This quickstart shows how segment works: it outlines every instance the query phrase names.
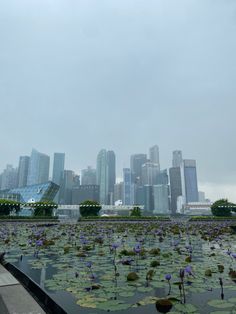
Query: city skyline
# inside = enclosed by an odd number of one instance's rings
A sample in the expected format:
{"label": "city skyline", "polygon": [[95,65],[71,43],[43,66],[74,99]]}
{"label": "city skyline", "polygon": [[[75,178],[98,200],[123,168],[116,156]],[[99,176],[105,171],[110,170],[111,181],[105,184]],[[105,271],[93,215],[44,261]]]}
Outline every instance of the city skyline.
{"label": "city skyline", "polygon": [[122,169],[129,166],[129,156],[136,153],[148,153],[148,148],[157,143],[160,149],[160,162],[162,169],[171,166],[172,150],[181,149],[187,158],[195,158],[198,163],[198,175],[200,184],[207,187],[210,193],[222,194],[236,201],[234,193],[236,186],[236,170],[234,140],[235,128],[234,118],[236,114],[236,91],[235,87],[236,75],[236,25],[235,21],[236,1],[192,0],[140,1],[131,0],[97,1],[91,5],[90,1],[53,1],[39,0],[9,1],[3,0],[0,4],[0,18],[2,25],[0,31],[1,45],[0,68],[0,98],[2,117],[0,132],[1,151],[0,160],[1,170],[7,163],[18,165],[17,156],[27,154],[33,146],[51,156],[56,152],[65,152],[67,156],[66,168],[76,171],[94,164],[94,157],[101,148],[111,149],[117,153],[117,168],[122,178]]}
{"label": "city skyline", "polygon": [[[205,191],[206,197],[214,201],[215,200],[220,198],[224,198],[228,197],[233,201],[233,197],[230,198],[229,192],[230,188],[226,187],[223,189],[212,186],[209,187],[207,184],[202,184],[198,177],[197,181],[199,186],[199,191]],[[53,156],[63,156],[63,166],[66,162],[68,157],[66,153],[61,153],[55,152],[52,156],[48,156],[47,153],[38,153],[48,157],[49,157],[50,161],[50,167],[49,180],[52,180],[53,172]],[[96,159],[93,165],[87,165],[85,168],[81,167],[76,168],[80,170],[71,169],[64,167],[67,171],[72,171],[76,175],[80,175],[80,181],[82,180],[81,175],[83,171],[88,171],[91,166],[92,171],[96,171]],[[130,158],[128,169],[131,165],[130,163],[133,156],[145,156],[148,166],[150,156],[148,152],[151,148],[156,147],[158,148],[158,155],[159,153],[159,147],[156,143],[154,146],[152,145],[148,148],[147,148],[145,153],[135,154],[131,154]],[[178,160],[178,155],[180,152],[182,161],[186,160],[182,157],[182,152],[185,155],[181,150],[173,150],[170,157],[171,163],[165,169],[170,170],[173,164],[173,159],[175,155]],[[123,182],[123,169],[122,167],[121,172],[117,172],[118,174],[116,177],[116,183]],[[26,158],[30,156],[19,156],[18,163],[22,158]],[[160,172],[164,171],[164,168],[160,167],[161,161],[158,165],[162,171]],[[31,153],[38,150],[33,148]],[[5,169],[9,166],[9,162],[4,169]],[[16,167],[14,168],[15,165],[13,165],[13,170],[18,168]],[[197,171],[199,174],[199,165]],[[95,182],[93,179],[93,185]],[[116,155],[117,157],[117,153],[115,151]],[[232,193],[233,196],[233,190]],[[197,163],[198,165],[198,160]],[[116,169],[117,171],[117,166]]]}

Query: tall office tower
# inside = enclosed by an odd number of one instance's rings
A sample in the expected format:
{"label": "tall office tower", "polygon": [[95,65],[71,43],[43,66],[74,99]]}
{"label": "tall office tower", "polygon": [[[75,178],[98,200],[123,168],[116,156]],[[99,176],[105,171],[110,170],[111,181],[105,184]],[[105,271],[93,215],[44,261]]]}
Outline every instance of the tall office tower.
{"label": "tall office tower", "polygon": [[182,151],[178,150],[176,150],[174,151],[173,152],[172,167],[180,167],[182,163],[183,159],[182,158]]}
{"label": "tall office tower", "polygon": [[159,172],[159,166],[157,163],[147,162],[146,163],[142,165],[142,169],[141,180],[142,185],[153,185],[157,184],[157,180]]}
{"label": "tall office tower", "polygon": [[122,201],[123,204],[123,186],[124,186],[123,182],[118,182],[120,183],[116,183],[114,186],[114,202],[121,201]]}
{"label": "tall office tower", "polygon": [[183,196],[184,200],[186,203],[193,202],[198,202],[198,186],[197,179],[196,162],[195,160],[185,159],[182,164],[181,167],[181,179]]}
{"label": "tall office tower", "polygon": [[27,180],[29,167],[30,157],[28,156],[20,156],[19,160],[18,173],[18,186],[19,188],[24,187],[27,185]]}
{"label": "tall office tower", "polygon": [[138,205],[144,205],[145,207],[145,198],[144,193],[145,191],[144,186],[140,186],[136,187],[135,191],[135,195],[134,200],[135,198],[135,204]]}
{"label": "tall office tower", "polygon": [[168,185],[164,184],[159,184],[161,185],[154,185],[153,187],[154,205],[154,213],[157,214],[168,214],[169,212],[169,190]]}
{"label": "tall office tower", "polygon": [[149,149],[149,156],[150,162],[158,165],[160,171],[159,151],[159,147],[156,145],[155,145],[153,146]]}
{"label": "tall office tower", "polygon": [[110,204],[114,204],[114,186],[116,182],[116,159],[114,151],[107,151],[107,158],[108,176],[108,203]]}
{"label": "tall office tower", "polygon": [[18,184],[17,183],[18,173],[18,169],[13,167],[12,165],[7,165],[2,174],[2,181],[1,188],[2,190],[16,188]]}
{"label": "tall office tower", "polygon": [[53,169],[52,180],[52,181],[58,185],[60,186],[63,175],[65,163],[65,153],[54,153]]}
{"label": "tall office tower", "polygon": [[133,205],[134,203],[134,186],[132,182],[131,168],[124,168],[123,171],[123,205]]}
{"label": "tall office tower", "polygon": [[34,149],[33,148],[30,158],[29,166],[29,170],[27,180],[27,185],[31,185],[43,183],[47,182],[49,178],[49,170],[50,158],[48,155],[41,153]]}
{"label": "tall office tower", "polygon": [[81,172],[82,176],[81,183],[81,185],[96,185],[96,169],[92,169],[92,167],[88,167],[87,169],[83,169]]}
{"label": "tall office tower", "polygon": [[145,154],[133,154],[135,155],[131,155],[130,161],[130,165],[132,177],[133,184],[134,183],[138,185],[141,185],[142,167],[142,165],[146,163],[147,161],[147,155]]}
{"label": "tall office tower", "polygon": [[79,187],[80,185],[80,175],[74,175],[73,180],[73,187]]}
{"label": "tall office tower", "polygon": [[72,189],[74,186],[74,172],[71,170],[64,170],[63,173],[61,184],[61,186],[59,196],[59,203],[61,204],[65,204],[67,205],[72,204]]}
{"label": "tall office tower", "polygon": [[97,167],[96,169],[97,183],[100,187],[100,203],[103,204],[113,204],[113,199],[115,179],[115,155],[113,151],[107,151],[103,149],[98,153],[97,160]]}
{"label": "tall office tower", "polygon": [[170,205],[171,210],[173,214],[175,214],[177,210],[177,201],[178,197],[182,195],[182,191],[181,174],[180,167],[173,167],[169,169],[170,187],[171,200]]}
{"label": "tall office tower", "polygon": [[154,208],[154,203],[153,190],[153,186],[149,185],[144,185],[143,188],[144,204],[144,210],[145,210],[149,212],[153,212]]}
{"label": "tall office tower", "polygon": [[157,175],[157,181],[156,179],[157,183],[155,184],[160,185],[168,185],[169,181],[167,170],[168,169],[163,169],[165,170],[161,170]]}
{"label": "tall office tower", "polygon": [[100,203],[103,204],[107,204],[108,202],[108,178],[107,159],[107,153],[105,149],[103,149],[98,153],[97,158],[97,166],[96,170],[97,184],[100,188]]}

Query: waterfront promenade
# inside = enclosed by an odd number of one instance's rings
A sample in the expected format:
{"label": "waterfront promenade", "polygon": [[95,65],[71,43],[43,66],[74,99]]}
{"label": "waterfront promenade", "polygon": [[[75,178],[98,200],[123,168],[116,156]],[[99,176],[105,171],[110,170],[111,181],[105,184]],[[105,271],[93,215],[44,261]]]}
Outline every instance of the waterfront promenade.
{"label": "waterfront promenade", "polygon": [[46,314],[34,299],[22,285],[0,264],[0,313],[3,314]]}

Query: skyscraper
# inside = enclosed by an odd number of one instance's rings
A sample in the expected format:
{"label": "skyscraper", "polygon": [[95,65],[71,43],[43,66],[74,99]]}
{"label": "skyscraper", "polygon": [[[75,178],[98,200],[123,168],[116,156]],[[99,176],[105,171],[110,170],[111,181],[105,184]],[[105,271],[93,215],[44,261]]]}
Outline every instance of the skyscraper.
{"label": "skyscraper", "polygon": [[159,153],[159,147],[156,145],[152,146],[149,150],[149,156],[150,162],[155,164],[158,165],[159,171],[160,169]]}
{"label": "skyscraper", "polygon": [[82,176],[81,183],[81,185],[96,185],[96,169],[92,169],[92,167],[88,167],[87,169],[83,169],[81,172]]}
{"label": "skyscraper", "polygon": [[198,186],[197,179],[196,162],[195,160],[185,159],[182,164],[181,167],[181,172],[182,194],[186,203],[193,202],[198,202]]}
{"label": "skyscraper", "polygon": [[157,163],[147,162],[146,163],[142,165],[142,169],[141,182],[142,185],[153,185],[157,184],[157,180],[159,172],[159,166]]}
{"label": "skyscraper", "polygon": [[147,161],[147,155],[145,154],[133,154],[135,155],[131,155],[130,162],[130,166],[132,177],[133,184],[134,183],[138,185],[141,185],[142,167],[142,165],[146,163]]}
{"label": "skyscraper", "polygon": [[170,205],[171,210],[173,214],[176,213],[177,209],[177,201],[178,197],[182,195],[182,191],[181,174],[180,167],[173,167],[169,169],[170,187],[171,200]]}
{"label": "skyscraper", "polygon": [[28,156],[20,156],[19,160],[18,173],[18,186],[19,188],[24,187],[27,185],[27,180],[29,167],[30,157]]}
{"label": "skyscraper", "polygon": [[50,158],[48,155],[38,152],[37,150],[33,149],[30,157],[29,168],[28,176],[27,181],[27,185],[31,185],[43,183],[47,182],[49,178],[49,170]]}
{"label": "skyscraper", "polygon": [[153,190],[153,186],[149,185],[144,185],[143,188],[144,204],[144,208],[146,211],[153,212],[154,208],[154,203]]}
{"label": "skyscraper", "polygon": [[61,204],[65,204],[67,205],[72,204],[72,189],[74,186],[74,172],[71,170],[64,170],[63,173],[59,195],[59,203]]}
{"label": "skyscraper", "polygon": [[132,182],[131,169],[129,168],[124,168],[123,171],[123,204],[126,205],[132,205],[134,202],[134,187]]}
{"label": "skyscraper", "polygon": [[156,179],[157,183],[155,184],[160,185],[168,185],[169,181],[167,170],[168,169],[163,169],[165,170],[161,170],[157,175],[157,181]]}
{"label": "skyscraper", "polygon": [[16,188],[17,186],[17,184],[18,170],[11,165],[7,165],[2,174],[2,179],[1,188],[2,190]]}
{"label": "skyscraper", "polygon": [[115,174],[115,155],[113,151],[108,151],[108,152],[104,149],[103,149],[98,153],[97,160],[97,166],[96,170],[97,178],[97,183],[100,187],[100,203],[103,204],[112,204],[113,202],[113,198],[115,179],[116,181]]}
{"label": "skyscraper", "polygon": [[154,213],[157,214],[168,214],[169,212],[169,190],[168,185],[164,184],[159,184],[161,185],[155,185],[153,186],[154,204]]}
{"label": "skyscraper", "polygon": [[114,187],[114,203],[118,201],[122,201],[122,203],[124,202],[123,199],[123,189],[124,183],[122,182],[118,182],[120,183],[116,183]]}
{"label": "skyscraper", "polygon": [[107,158],[108,176],[108,203],[110,204],[114,204],[114,186],[116,182],[116,159],[114,151],[107,151]]}
{"label": "skyscraper", "polygon": [[61,182],[63,174],[65,162],[65,153],[54,153],[53,169],[52,180],[55,183],[59,185],[61,184]]}
{"label": "skyscraper", "polygon": [[178,150],[176,150],[174,151],[173,152],[172,167],[180,167],[182,163],[183,159],[182,158],[182,151]]}

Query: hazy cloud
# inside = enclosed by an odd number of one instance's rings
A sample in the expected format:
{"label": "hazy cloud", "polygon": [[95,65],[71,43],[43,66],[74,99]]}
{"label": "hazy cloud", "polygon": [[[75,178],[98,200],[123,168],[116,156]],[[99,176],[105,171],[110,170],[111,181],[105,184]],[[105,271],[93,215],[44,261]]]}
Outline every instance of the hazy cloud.
{"label": "hazy cloud", "polygon": [[119,173],[123,166],[129,166],[129,154],[144,152],[153,144],[159,144],[162,168],[170,166],[172,149],[182,149],[185,158],[193,158],[197,159],[199,180],[204,183],[210,182],[214,184],[234,184],[236,175],[236,152],[234,142],[236,108],[235,104],[236,96],[236,2],[232,0],[144,0],[82,0],[2,0],[0,4],[0,97],[1,115],[0,134],[1,146],[0,165],[2,170],[8,162],[17,164],[19,155],[30,153],[32,147],[49,154],[58,151],[66,152],[67,168],[78,170],[90,164],[95,165],[96,155],[100,148],[114,149],[116,153]]}

